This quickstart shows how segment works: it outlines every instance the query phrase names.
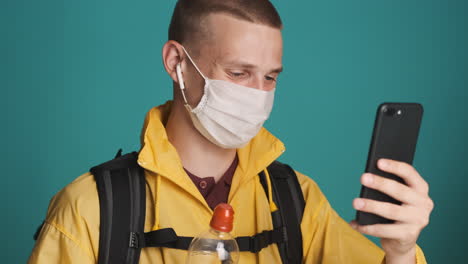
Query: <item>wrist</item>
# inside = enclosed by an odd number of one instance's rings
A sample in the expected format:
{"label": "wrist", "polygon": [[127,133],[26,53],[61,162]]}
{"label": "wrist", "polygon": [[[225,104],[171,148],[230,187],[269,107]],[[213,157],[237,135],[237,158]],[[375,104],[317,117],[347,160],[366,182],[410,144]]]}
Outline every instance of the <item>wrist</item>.
{"label": "wrist", "polygon": [[385,263],[388,264],[415,264],[416,262],[416,251],[414,246],[410,251],[404,254],[396,254],[386,253],[385,258]]}

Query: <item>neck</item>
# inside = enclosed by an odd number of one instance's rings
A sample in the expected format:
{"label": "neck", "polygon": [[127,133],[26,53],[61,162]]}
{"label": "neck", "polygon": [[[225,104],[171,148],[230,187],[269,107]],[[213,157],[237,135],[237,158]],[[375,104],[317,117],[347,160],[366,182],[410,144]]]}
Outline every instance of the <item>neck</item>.
{"label": "neck", "polygon": [[236,149],[224,149],[214,144],[207,139],[195,128],[185,107],[180,100],[174,100],[168,119],[166,126],[166,132],[171,143],[176,149],[185,169],[199,177],[214,177],[216,182],[218,181],[229,167],[234,159],[236,154]]}

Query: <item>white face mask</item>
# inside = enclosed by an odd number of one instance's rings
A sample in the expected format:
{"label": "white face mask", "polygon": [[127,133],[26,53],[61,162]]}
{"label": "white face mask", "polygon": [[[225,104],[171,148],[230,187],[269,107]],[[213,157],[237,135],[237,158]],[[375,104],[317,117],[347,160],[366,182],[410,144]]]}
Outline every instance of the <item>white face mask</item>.
{"label": "white face mask", "polygon": [[198,105],[193,109],[187,102],[184,91],[185,87],[179,63],[177,66],[177,74],[179,82],[186,108],[189,112],[192,121],[196,129],[211,142],[223,148],[238,148],[243,146],[249,142],[259,131],[269,116],[273,105],[275,88],[269,91],[265,91],[236,84],[228,81],[218,80],[213,80],[205,77],[196,65],[186,50],[183,48],[188,57],[196,69],[205,80],[204,93]]}

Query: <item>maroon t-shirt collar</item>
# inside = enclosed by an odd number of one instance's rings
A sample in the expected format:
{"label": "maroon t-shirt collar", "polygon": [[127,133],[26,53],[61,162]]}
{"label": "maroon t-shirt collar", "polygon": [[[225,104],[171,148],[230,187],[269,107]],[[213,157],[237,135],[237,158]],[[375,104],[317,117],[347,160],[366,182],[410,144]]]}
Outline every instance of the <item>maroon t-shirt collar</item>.
{"label": "maroon t-shirt collar", "polygon": [[209,206],[213,209],[216,205],[223,202],[227,202],[227,200],[232,182],[232,179],[238,164],[238,158],[237,154],[229,167],[216,184],[213,177],[200,177],[193,174],[184,168],[185,171],[207,202]]}

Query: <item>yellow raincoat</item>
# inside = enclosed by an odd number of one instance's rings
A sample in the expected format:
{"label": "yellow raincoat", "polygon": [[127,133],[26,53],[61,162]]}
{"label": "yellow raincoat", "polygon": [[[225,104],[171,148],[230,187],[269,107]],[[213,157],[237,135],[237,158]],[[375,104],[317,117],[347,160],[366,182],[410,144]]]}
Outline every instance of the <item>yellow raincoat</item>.
{"label": "yellow raincoat", "polygon": [[[145,232],[171,227],[181,236],[195,236],[208,228],[212,211],[201,194],[183,169],[181,161],[175,148],[168,140],[164,125],[173,102],[169,101],[165,104],[151,109],[146,116],[141,138],[142,148],[139,153],[138,163],[145,168],[146,180],[146,213]],[[98,255],[100,215],[99,210],[99,200],[93,175],[88,172],[80,176],[55,195],[50,202],[46,220],[29,260],[29,264],[77,263],[82,264],[97,262]],[[306,200],[306,206],[301,226],[303,238],[304,263],[342,264],[346,263],[373,264],[383,262],[384,252],[364,236],[350,227],[333,209],[314,181],[301,173],[296,172]],[[233,236],[250,236],[265,230],[273,229],[270,211],[275,209],[274,203],[267,200],[264,191],[257,175],[284,152],[285,148],[282,142],[263,128],[245,147],[237,150],[239,161],[238,166],[234,174],[228,201],[235,211],[234,228],[232,232]],[[141,253],[140,263],[184,263],[187,251],[167,248],[144,248]],[[240,263],[281,263],[280,257],[277,247],[273,244],[255,254],[248,252],[241,252]],[[423,253],[418,246],[416,254],[417,263],[426,263]]]}

